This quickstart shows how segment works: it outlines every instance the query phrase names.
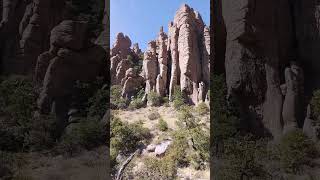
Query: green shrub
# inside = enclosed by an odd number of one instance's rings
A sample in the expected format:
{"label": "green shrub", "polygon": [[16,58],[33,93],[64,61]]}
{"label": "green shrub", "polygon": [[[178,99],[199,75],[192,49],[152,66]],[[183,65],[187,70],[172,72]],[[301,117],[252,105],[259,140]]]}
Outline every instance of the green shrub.
{"label": "green shrub", "polygon": [[29,132],[25,134],[24,145],[24,147],[29,149],[32,151],[37,151],[52,148],[55,144],[54,132],[55,130],[55,118],[51,115],[42,115],[38,118],[35,118],[32,120],[31,127]]}
{"label": "green shrub", "polygon": [[224,148],[225,149],[224,145],[224,141],[228,141],[229,138],[234,138],[238,131],[239,127],[240,118],[238,118],[235,108],[231,107],[232,102],[227,103],[227,89],[225,79],[222,75],[214,75],[212,79],[212,88],[210,93],[211,95],[210,115],[211,119],[211,130],[212,132],[211,137],[213,154],[217,155],[222,152]]}
{"label": "green shrub", "polygon": [[313,96],[311,102],[311,106],[313,113],[313,114],[316,118],[320,117],[320,90],[316,90],[313,94]]}
{"label": "green shrub", "polygon": [[144,141],[148,141],[151,137],[150,130],[146,128],[142,127],[142,123],[136,123],[130,124],[123,122],[118,118],[112,118],[111,121],[111,149],[116,152],[116,154],[122,153],[125,154],[129,153],[134,152],[139,144]]}
{"label": "green shrub", "polygon": [[185,128],[190,129],[194,128],[198,126],[199,119],[196,118],[192,113],[192,108],[191,106],[187,106],[183,105],[185,106],[181,106],[178,115],[178,121],[176,121],[177,125],[181,128]]}
{"label": "green shrub", "polygon": [[97,91],[94,96],[89,99],[89,107],[87,111],[88,111],[88,115],[89,117],[93,117],[98,116],[96,117],[102,118],[104,115],[108,107],[109,101],[109,91],[106,89],[101,89]]}
{"label": "green shrub", "polygon": [[31,128],[33,112],[36,110],[36,99],[37,97],[33,87],[32,81],[28,77],[18,76],[10,76],[2,80],[0,84],[0,112],[1,116],[0,121],[1,126],[0,131],[0,150],[17,151],[23,150],[24,143],[25,139],[25,135]]}
{"label": "green shrub", "polygon": [[173,100],[173,105],[175,109],[179,110],[181,106],[185,105],[186,104],[186,100],[183,94],[180,89],[180,86],[176,86],[174,89]]}
{"label": "green shrub", "polygon": [[187,158],[187,154],[186,152],[189,146],[188,143],[188,131],[181,129],[183,130],[180,130],[173,132],[173,141],[171,146],[166,155],[169,159],[172,159],[177,162],[175,163],[179,166],[185,166],[189,163]]}
{"label": "green shrub", "polygon": [[207,103],[201,102],[203,103],[198,104],[196,108],[197,113],[200,115],[205,115],[209,113],[209,107],[205,104]]}
{"label": "green shrub", "polygon": [[150,102],[151,106],[160,106],[161,104],[161,99],[160,95],[159,95],[155,92],[151,91],[148,95],[147,98],[148,96],[148,102]]}
{"label": "green shrub", "polygon": [[148,180],[155,179],[176,179],[177,172],[177,168],[179,167],[186,166],[188,163],[186,156],[186,151],[188,147],[188,145],[186,135],[186,131],[183,130],[179,131],[181,130],[173,132],[173,140],[172,144],[167,151],[167,152],[164,157],[160,159],[152,158],[145,158],[144,162],[145,166],[144,169],[140,170],[137,175],[140,179],[144,179]]}
{"label": "green shrub", "polygon": [[142,100],[141,98],[135,98],[133,99],[132,99],[130,103],[128,108],[134,110],[135,109],[139,109],[145,106],[145,104]]}
{"label": "green shrub", "polygon": [[214,175],[215,179],[220,179],[224,180],[233,179],[239,179],[240,176],[244,179],[269,179],[270,177],[268,170],[264,166],[267,160],[270,160],[268,151],[267,146],[267,141],[264,139],[258,139],[254,136],[250,135],[242,136],[240,135],[236,138],[230,138],[224,141],[225,145],[225,151],[223,154],[223,162],[220,166],[220,168],[215,170]]}
{"label": "green shrub", "polygon": [[160,118],[161,117],[159,113],[155,111],[154,111],[149,114],[148,115],[148,119],[151,120],[155,120]]}
{"label": "green shrub", "polygon": [[11,179],[13,178],[14,170],[14,163],[13,163],[15,159],[13,155],[13,154],[1,151],[0,152],[0,179]]}
{"label": "green shrub", "polygon": [[167,131],[168,129],[168,125],[166,121],[164,121],[161,117],[158,122],[158,127],[160,131]]}
{"label": "green shrub", "polygon": [[210,154],[210,132],[208,131],[206,131],[199,126],[195,128],[194,128],[189,131],[190,133],[191,138],[192,138],[193,146],[195,149],[197,153],[198,151],[196,158],[198,159],[195,161],[200,162],[209,162]]}
{"label": "green shrub", "polygon": [[62,141],[60,142],[59,147],[63,152],[67,152],[70,155],[72,155],[83,148],[90,150],[90,149],[106,144],[107,138],[106,139],[107,134],[102,123],[99,119],[85,119],[80,119],[79,123],[74,123],[70,125],[67,127],[66,132],[62,137]]}
{"label": "green shrub", "polygon": [[115,86],[111,86],[110,91],[110,103],[114,106],[119,109],[125,109],[127,106],[127,102],[124,98],[123,100],[121,93],[122,93],[122,87],[119,85],[113,85]]}
{"label": "green shrub", "polygon": [[144,169],[140,170],[137,175],[138,179],[150,180],[157,179],[176,179],[177,170],[176,163],[174,160],[167,157],[162,158],[164,159],[148,158],[147,157],[144,161],[145,166]]}
{"label": "green shrub", "polygon": [[170,103],[169,105],[170,102],[168,97],[163,97],[162,100],[163,105],[166,107],[170,107]]}
{"label": "green shrub", "polygon": [[[99,89],[103,86],[104,79],[101,77],[97,77],[95,81],[90,82],[82,81],[77,80],[73,88],[72,99],[72,106],[77,109],[78,109],[80,113],[82,113],[83,116],[86,116],[87,111],[90,106],[92,105],[90,101],[90,98],[94,97]],[[106,90],[109,88],[105,88]],[[109,94],[109,92],[106,93]]]}
{"label": "green shrub", "polygon": [[312,140],[306,137],[301,130],[297,130],[287,133],[281,140],[281,142],[279,147],[280,155],[280,161],[282,166],[287,172],[294,173],[298,173],[301,169],[303,165],[308,165],[311,161],[318,153],[315,145]]}

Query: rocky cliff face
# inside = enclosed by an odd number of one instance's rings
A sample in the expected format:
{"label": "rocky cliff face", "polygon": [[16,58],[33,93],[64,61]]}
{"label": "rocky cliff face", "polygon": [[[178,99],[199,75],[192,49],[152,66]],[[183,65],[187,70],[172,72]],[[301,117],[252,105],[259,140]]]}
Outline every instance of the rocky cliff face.
{"label": "rocky cliff face", "polygon": [[[317,64],[319,43],[319,33],[318,29],[319,25],[318,8],[319,3],[315,1],[256,1],[252,0],[244,1],[239,1],[225,0],[216,4],[214,22],[213,26],[215,30],[215,59],[216,68],[220,68],[219,72],[225,72],[228,90],[228,96],[235,99],[241,108],[240,112],[248,129],[253,129],[257,132],[264,132],[263,134],[271,134],[276,138],[291,130],[297,128],[302,128],[306,114],[306,107],[313,90],[319,87],[319,82],[316,78],[320,68]],[[226,52],[224,57],[221,52]]]}
{"label": "rocky cliff face", "polygon": [[[144,53],[143,66],[141,75],[144,79],[145,83],[145,88],[146,96],[149,92],[153,91],[157,93],[161,96],[168,96],[171,101],[176,86],[180,87],[181,91],[188,97],[191,104],[196,104],[205,100],[209,88],[210,56],[210,31],[208,27],[206,27],[199,13],[195,11],[187,5],[183,4],[175,15],[174,21],[169,23],[168,34],[163,31],[163,27],[161,27],[157,39],[149,42],[147,50]],[[126,70],[131,67],[126,63],[119,64],[124,61],[124,58],[134,50],[130,50],[131,42],[120,33],[111,52],[111,73],[115,71],[113,79],[114,83],[119,83],[121,78],[123,78]]]}
{"label": "rocky cliff face", "polygon": [[33,71],[36,63],[37,57],[43,52],[49,48],[50,31],[55,26],[63,19],[65,4],[65,0],[52,1],[50,0],[36,0],[32,1],[14,0],[2,0],[2,19],[0,27],[1,31],[2,47],[1,59],[3,73],[12,73],[25,74]]}
{"label": "rocky cliff face", "polygon": [[[0,49],[1,75],[5,74],[9,75],[14,74],[31,75],[35,81],[35,85],[39,91],[38,107],[41,114],[45,114],[50,113],[51,109],[54,109],[57,116],[58,124],[63,125],[59,128],[62,132],[68,121],[68,111],[71,107],[70,102],[74,87],[77,81],[86,82],[94,82],[98,76],[102,76],[108,79],[109,75],[108,73],[107,62],[109,47],[108,41],[109,33],[109,21],[108,10],[109,4],[102,1],[91,1],[96,3],[91,5],[104,3],[104,12],[98,13],[90,11],[77,14],[72,14],[70,8],[81,9],[84,4],[73,4],[73,1],[65,0],[4,0],[0,1],[1,7],[0,40],[1,38]],[[96,17],[101,16],[102,23],[98,23],[93,26],[90,18],[82,18],[83,14],[89,17],[94,16]],[[92,34],[93,28],[98,29],[99,24],[102,24],[104,28],[98,37]]]}

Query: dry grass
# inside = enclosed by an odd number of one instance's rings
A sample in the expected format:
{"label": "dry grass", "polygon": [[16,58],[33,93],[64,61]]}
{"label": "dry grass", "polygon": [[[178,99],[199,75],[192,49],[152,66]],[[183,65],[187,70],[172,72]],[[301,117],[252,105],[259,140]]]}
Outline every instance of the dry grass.
{"label": "dry grass", "polygon": [[93,151],[87,151],[82,153],[75,157],[68,158],[61,156],[51,157],[38,154],[29,154],[29,164],[22,169],[18,171],[16,180],[91,180],[103,180],[108,179],[109,171],[108,172],[109,167],[108,154],[109,151],[107,147],[101,147]]}

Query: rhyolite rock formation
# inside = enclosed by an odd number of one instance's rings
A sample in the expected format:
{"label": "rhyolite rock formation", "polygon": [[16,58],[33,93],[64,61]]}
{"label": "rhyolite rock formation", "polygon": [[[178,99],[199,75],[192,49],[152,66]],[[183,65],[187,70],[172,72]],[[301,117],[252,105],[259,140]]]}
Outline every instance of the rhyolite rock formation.
{"label": "rhyolite rock formation", "polygon": [[12,73],[21,74],[29,74],[33,72],[38,56],[43,52],[49,49],[50,45],[49,46],[50,30],[63,20],[64,16],[65,2],[67,0],[2,0],[2,14],[3,14],[0,26],[1,40],[1,72],[8,74]]}
{"label": "rhyolite rock formation", "polygon": [[68,119],[68,111],[73,108],[70,106],[75,85],[77,81],[94,82],[98,76],[107,79],[109,75],[108,70],[109,40],[109,30],[107,25],[109,21],[109,17],[108,12],[109,4],[102,1],[96,1],[91,4],[102,5],[105,9],[103,14],[101,13],[103,29],[100,35],[93,35],[92,30],[92,22],[88,22],[88,19],[84,20],[79,16],[71,12],[70,8],[78,8],[69,0],[1,0],[0,3],[0,64],[0,75],[7,75],[17,74],[32,76],[36,85],[36,89],[39,94],[38,102],[39,114],[47,114],[54,111],[61,126],[56,129],[63,131]]}
{"label": "rhyolite rock formation", "polygon": [[[199,13],[195,11],[184,3],[177,12],[173,21],[169,23],[168,30],[168,34],[165,33],[163,27],[160,28],[157,39],[150,41],[144,54],[141,76],[137,76],[138,79],[144,78],[145,90],[146,95],[144,99],[146,99],[147,95],[152,91],[163,97],[168,96],[171,101],[175,89],[180,89],[189,99],[189,103],[194,104],[205,101],[206,99],[210,81],[210,29],[206,27]],[[135,45],[132,50],[130,49],[131,43],[130,39],[121,33],[116,36],[116,41],[111,51],[111,66],[112,80],[113,84],[119,84],[124,77],[127,70],[131,67],[126,56],[131,54],[133,58],[140,53],[139,48]],[[141,86],[137,82],[136,87]]]}
{"label": "rhyolite rock formation", "polygon": [[105,59],[106,57],[106,51],[101,46],[91,43],[86,39],[87,27],[87,23],[76,21],[67,20],[62,22],[51,31],[50,43],[51,45],[50,50],[40,55],[37,62],[35,73],[35,79],[41,88],[42,86],[38,102],[38,105],[40,113],[45,114],[50,113],[52,108],[53,108],[61,125],[62,131],[67,124],[67,113],[71,107],[71,103],[70,98],[72,94],[74,86],[77,81],[86,82],[91,82],[96,80],[96,77],[106,76],[106,70],[107,68]]}
{"label": "rhyolite rock formation", "polygon": [[122,33],[118,33],[110,53],[111,56],[110,61],[110,65],[111,85],[122,85],[122,94],[123,98],[129,99],[136,94],[137,88],[141,87],[144,82],[144,79],[139,73],[135,67],[135,65],[139,64],[140,58],[142,53],[140,49],[138,43],[134,44],[132,48],[131,47],[132,44],[130,38]]}
{"label": "rhyolite rock formation", "polygon": [[[228,92],[228,98],[235,100],[240,108],[240,112],[243,124],[249,131],[264,135],[268,134],[276,138],[281,136],[295,129],[300,129],[304,126],[305,132],[309,129],[313,132],[315,128],[310,122],[311,114],[307,115],[307,109],[313,90],[320,88],[319,77],[320,64],[318,60],[320,58],[319,49],[320,40],[319,27],[319,2],[314,0],[308,1],[284,1],[286,0],[272,1],[265,0],[257,1],[242,1],[224,0],[215,2],[213,22],[214,36],[213,34],[214,42],[213,56],[214,62],[214,73],[225,74]],[[314,136],[307,132],[307,135]]]}

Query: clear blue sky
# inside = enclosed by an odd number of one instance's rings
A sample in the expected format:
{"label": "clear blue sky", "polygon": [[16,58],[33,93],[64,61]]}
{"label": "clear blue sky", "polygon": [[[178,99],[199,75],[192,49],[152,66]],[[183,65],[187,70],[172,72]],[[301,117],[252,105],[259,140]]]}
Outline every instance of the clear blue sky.
{"label": "clear blue sky", "polygon": [[139,43],[140,49],[145,50],[148,42],[155,39],[157,36],[161,26],[163,26],[166,33],[167,31],[169,22],[173,21],[175,13],[184,2],[200,13],[206,25],[210,25],[210,0],[110,0],[110,24],[111,46],[113,45],[115,37],[118,32],[122,32],[130,37],[132,43]]}

